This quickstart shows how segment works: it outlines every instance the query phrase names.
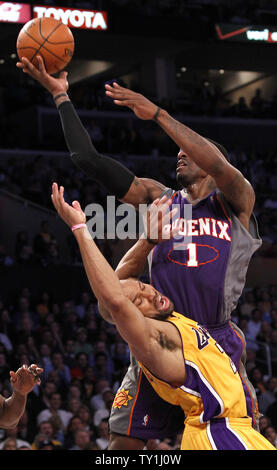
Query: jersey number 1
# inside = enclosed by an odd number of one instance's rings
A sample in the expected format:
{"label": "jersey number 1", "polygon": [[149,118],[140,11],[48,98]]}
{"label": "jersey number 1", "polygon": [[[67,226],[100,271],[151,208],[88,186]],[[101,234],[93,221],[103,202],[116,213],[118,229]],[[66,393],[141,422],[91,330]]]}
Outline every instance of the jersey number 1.
{"label": "jersey number 1", "polygon": [[198,267],[197,253],[196,244],[194,243],[191,243],[187,244],[188,253],[188,257],[187,266],[190,267]]}

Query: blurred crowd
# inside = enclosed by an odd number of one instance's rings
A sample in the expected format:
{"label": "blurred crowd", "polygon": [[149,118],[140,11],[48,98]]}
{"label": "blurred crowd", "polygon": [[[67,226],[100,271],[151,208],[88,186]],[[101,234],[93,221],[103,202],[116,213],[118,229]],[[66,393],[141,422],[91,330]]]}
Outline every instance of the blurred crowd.
{"label": "blurred crowd", "polygon": [[[8,371],[17,369],[20,364],[38,363],[44,370],[41,386],[36,386],[29,396],[26,411],[15,430],[0,430],[0,449],[59,450],[95,450],[108,448],[108,419],[115,395],[129,364],[129,350],[127,344],[121,339],[114,326],[101,319],[94,296],[85,290],[79,297],[68,297],[59,301],[45,289],[38,297],[28,287],[24,287],[17,295],[13,295],[4,302],[0,300],[0,393],[7,398],[11,393]],[[245,333],[247,347],[247,357],[246,368],[257,394],[261,417],[261,431],[277,448],[277,286],[269,286],[265,288],[245,289],[238,306],[232,318]],[[179,449],[181,435],[162,440],[149,440],[146,449]]]}

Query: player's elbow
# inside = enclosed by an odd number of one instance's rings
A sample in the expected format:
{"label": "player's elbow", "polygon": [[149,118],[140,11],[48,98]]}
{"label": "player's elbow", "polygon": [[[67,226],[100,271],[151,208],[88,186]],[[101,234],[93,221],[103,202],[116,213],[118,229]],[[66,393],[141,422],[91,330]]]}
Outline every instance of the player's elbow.
{"label": "player's elbow", "polygon": [[101,316],[104,320],[110,323],[114,324],[114,322],[109,312],[103,305],[101,302],[98,302],[98,309]]}

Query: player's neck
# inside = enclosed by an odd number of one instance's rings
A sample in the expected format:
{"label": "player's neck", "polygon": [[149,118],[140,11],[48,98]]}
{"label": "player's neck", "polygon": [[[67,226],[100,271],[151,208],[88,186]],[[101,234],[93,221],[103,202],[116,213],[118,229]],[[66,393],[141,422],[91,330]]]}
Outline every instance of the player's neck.
{"label": "player's neck", "polygon": [[212,179],[208,178],[208,179],[197,181],[196,182],[191,184],[184,188],[184,191],[186,194],[187,199],[193,204],[195,204],[199,201],[207,197],[216,187],[214,182]]}

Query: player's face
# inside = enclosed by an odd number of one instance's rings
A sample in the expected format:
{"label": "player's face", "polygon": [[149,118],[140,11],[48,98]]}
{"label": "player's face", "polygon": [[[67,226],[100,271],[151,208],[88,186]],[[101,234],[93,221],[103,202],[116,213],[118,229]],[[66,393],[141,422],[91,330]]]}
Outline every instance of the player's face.
{"label": "player's face", "polygon": [[180,150],[177,156],[177,160],[176,175],[178,183],[183,187],[187,187],[195,183],[198,179],[206,176],[206,173],[198,166],[181,150]]}
{"label": "player's face", "polygon": [[170,299],[160,293],[152,286],[148,284],[142,283],[141,281],[130,279],[121,282],[124,293],[141,312],[145,316],[150,318],[154,318],[160,320],[166,320],[171,314],[174,310],[174,305]]}

